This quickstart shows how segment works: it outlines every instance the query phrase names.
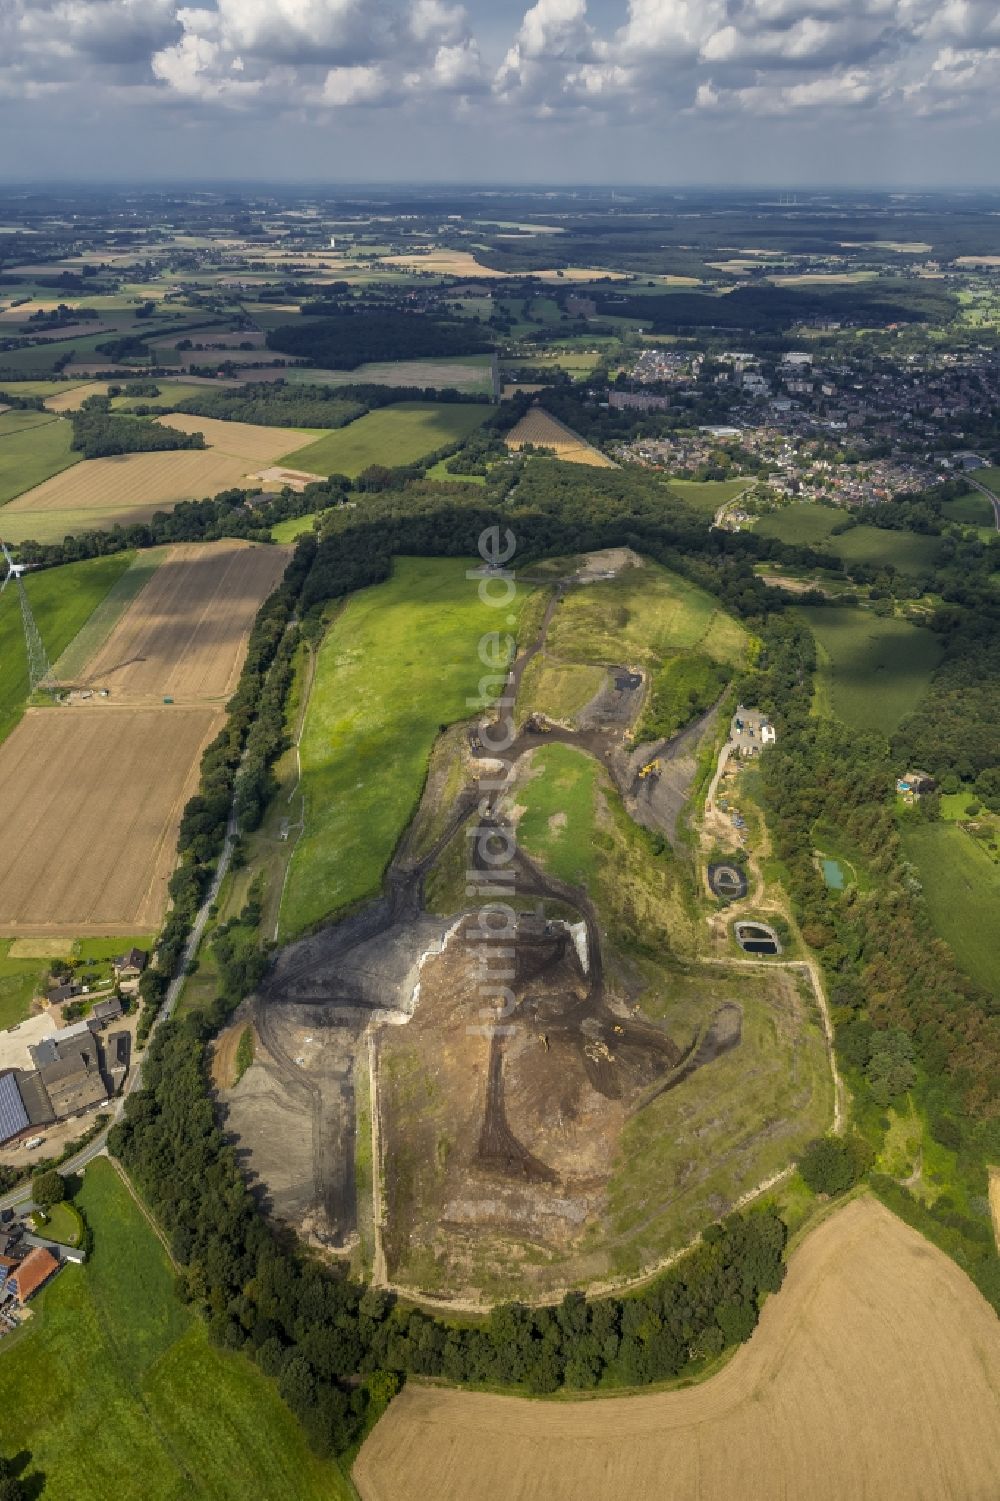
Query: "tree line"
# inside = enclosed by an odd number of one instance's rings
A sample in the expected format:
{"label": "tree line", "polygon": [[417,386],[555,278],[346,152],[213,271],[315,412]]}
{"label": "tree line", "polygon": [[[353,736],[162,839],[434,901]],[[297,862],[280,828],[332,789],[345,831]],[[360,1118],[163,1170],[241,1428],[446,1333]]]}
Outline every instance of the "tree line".
{"label": "tree line", "polygon": [[449,320],[431,317],[423,313],[387,311],[345,311],[336,315],[294,324],[281,325],[266,334],[268,349],[307,360],[314,365],[337,369],[354,369],[367,362],[458,356],[489,352],[493,347],[477,323],[467,319]]}
{"label": "tree line", "polygon": [[179,1286],[182,1296],[202,1312],[215,1343],[246,1352],[273,1379],[318,1452],[342,1452],[358,1438],[374,1405],[385,1400],[408,1373],[476,1384],[502,1384],[540,1395],[557,1391],[640,1386],[692,1371],[752,1334],[763,1297],[781,1287],[786,1230],[777,1213],[767,1206],[708,1226],[696,1248],[634,1295],[591,1300],[571,1292],[556,1307],[497,1306],[483,1324],[457,1324],[429,1315],[319,1262],[273,1230],[259,1213],[216,1117],[208,1092],[206,1040],[218,1020],[195,1016],[159,1028],[145,1058],[142,1089],[129,1096],[122,1119],[109,1133],[109,1148],[119,1157],[163,1226],[182,1271]]}

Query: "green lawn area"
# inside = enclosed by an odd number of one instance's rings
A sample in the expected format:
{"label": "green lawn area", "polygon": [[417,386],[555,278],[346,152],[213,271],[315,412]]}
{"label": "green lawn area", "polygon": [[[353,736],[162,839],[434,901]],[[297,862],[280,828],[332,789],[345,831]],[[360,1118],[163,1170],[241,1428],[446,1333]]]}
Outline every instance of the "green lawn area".
{"label": "green lawn area", "polygon": [[93,1231],[94,1251],[85,1267],[66,1266],[34,1302],[35,1316],[22,1332],[4,1341],[0,1362],[0,1399],[5,1404],[4,1452],[30,1452],[28,1472],[45,1475],[44,1501],[187,1501],[247,1501],[348,1501],[353,1493],[338,1466],[313,1457],[295,1420],[282,1403],[273,1386],[246,1357],[212,1349],[202,1322],[177,1299],[166,1254],[109,1162],[99,1159],[89,1166],[78,1201]]}
{"label": "green lawn area", "polygon": [[975,471],[975,477],[977,481],[995,494],[1000,496],[1000,467],[984,467]]}
{"label": "green lawn area", "polygon": [[[0,415],[0,506],[77,462],[82,455],[71,451],[72,426],[66,418],[49,414],[14,410]],[[0,528],[3,523],[0,511]]]}
{"label": "green lawn area", "polygon": [[343,428],[288,454],[281,462],[287,467],[325,475],[340,473],[354,477],[373,464],[395,467],[411,464],[437,449],[466,437],[491,414],[487,404],[425,403],[402,403],[372,411]]}
{"label": "green lawn area", "polygon": [[595,843],[595,796],[599,766],[591,756],[570,746],[554,744],[535,751],[532,760],[532,776],[517,787],[517,804],[525,809],[517,825],[518,843],[558,878],[574,885],[591,885],[596,872],[599,853]]}
{"label": "green lawn area", "polygon": [[[81,561],[25,575],[24,585],[38,628],[51,661],[55,661],[70,643],[117,580],[132,563],[135,554],[126,552],[102,558]],[[11,583],[0,599],[0,742],[4,739],[20,718],[28,695],[29,685],[23,626],[17,588]]]}
{"label": "green lawn area", "polygon": [[947,520],[971,526],[995,529],[995,521],[993,508],[987,497],[980,492],[973,490],[962,496],[942,503],[942,513]]}
{"label": "green lawn area", "polygon": [[293,542],[299,537],[312,531],[314,521],[320,513],[314,512],[299,517],[295,517],[275,524],[271,530],[271,537],[275,542],[285,544]]}
{"label": "green lawn area", "polygon": [[940,543],[939,539],[910,532],[886,530],[863,524],[852,527],[837,536],[831,535],[834,527],[844,522],[851,514],[844,509],[811,503],[796,503],[762,517],[755,528],[759,533],[796,545],[808,545],[829,553],[847,564],[865,563],[878,567],[891,564],[901,572],[919,572],[931,566]]}
{"label": "green lawn area", "polygon": [[916,865],[935,930],[951,947],[963,969],[993,994],[1000,990],[1000,947],[996,941],[1000,916],[1000,867],[977,843],[973,837],[952,823],[903,826],[902,836],[905,855]]}
{"label": "green lawn area", "polygon": [[477,583],[465,577],[470,564],[462,559],[397,559],[392,580],[354,594],[333,624],[320,648],[301,747],[306,827],[292,855],[281,908],[280,933],[285,939],[376,891],[385,867],[419,800],[431,749],[441,726],[473,715],[467,702],[486,673],[476,651],[483,633],[515,631],[523,597],[501,612],[479,601]]}
{"label": "green lawn area", "polygon": [[889,735],[906,715],[914,710],[926,691],[941,655],[941,642],[936,634],[894,617],[882,618],[862,607],[806,606],[802,612],[816,639],[818,648],[817,705],[820,712],[832,713],[856,729],[877,729]]}
{"label": "green lawn area", "polygon": [[9,954],[10,945],[16,940],[0,939],[0,1030],[5,1030],[28,1017],[31,999],[37,991],[47,966],[46,961],[37,959],[10,959]]}
{"label": "green lawn area", "polygon": [[707,592],[648,560],[641,568],[626,568],[614,578],[571,590],[557,609],[549,629],[546,650],[551,657],[568,662],[605,663],[611,665],[627,663],[655,667],[672,651],[698,649],[714,660],[734,666],[743,660],[747,639],[745,631]]}
{"label": "green lawn area", "polygon": [[781,509],[765,515],[758,522],[755,529],[758,533],[795,545],[819,546],[829,538],[833,527],[844,520],[846,513],[840,509],[812,503],[794,503]]}
{"label": "green lawn area", "polygon": [[517,714],[520,722],[536,711],[560,722],[573,722],[574,718],[599,691],[606,676],[605,668],[597,665],[557,662],[540,653],[528,665],[523,675],[517,705]]}
{"label": "green lawn area", "polygon": [[919,573],[933,566],[933,560],[940,546],[940,539],[905,531],[886,530],[866,525],[859,525],[838,536],[831,537],[829,547],[845,564],[864,563],[877,567],[892,565],[901,573]]}
{"label": "green lawn area", "polygon": [[83,1237],[83,1222],[79,1212],[73,1204],[66,1202],[54,1205],[45,1216],[40,1211],[36,1211],[33,1217],[36,1233],[43,1237],[71,1247],[79,1246]]}
{"label": "green lawn area", "polygon": [[672,479],[667,481],[670,492],[709,517],[714,516],[720,506],[734,499],[744,491],[753,491],[755,481],[751,478],[737,478],[720,481],[696,481],[680,479]]}

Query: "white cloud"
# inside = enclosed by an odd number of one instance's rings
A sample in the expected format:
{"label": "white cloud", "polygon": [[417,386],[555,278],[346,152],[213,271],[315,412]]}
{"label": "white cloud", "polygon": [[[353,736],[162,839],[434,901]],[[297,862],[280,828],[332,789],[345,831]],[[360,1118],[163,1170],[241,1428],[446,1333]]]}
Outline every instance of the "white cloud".
{"label": "white cloud", "polygon": [[996,0],[624,0],[617,23],[582,0],[528,0],[507,33],[483,0],[255,0],[0,0],[0,97],[14,98],[61,92],[73,101],[76,118],[111,101],[140,110],[197,100],[205,110],[256,109],[270,125],[279,117],[322,120],[361,106],[445,121],[461,110],[462,129],[527,120],[616,122],[641,118],[669,129],[679,116],[824,118],[877,107],[914,118],[957,110],[964,95],[973,96],[983,125],[997,114],[1000,7]]}
{"label": "white cloud", "polygon": [[364,65],[353,65],[334,68],[328,71],[322,89],[322,102],[337,107],[376,103],[386,92],[386,81],[379,67]]}

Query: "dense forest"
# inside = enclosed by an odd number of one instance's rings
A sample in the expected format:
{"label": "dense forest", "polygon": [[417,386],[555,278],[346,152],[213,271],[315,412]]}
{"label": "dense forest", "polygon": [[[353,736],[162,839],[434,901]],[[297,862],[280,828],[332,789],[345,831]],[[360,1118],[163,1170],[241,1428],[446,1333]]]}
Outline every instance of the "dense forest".
{"label": "dense forest", "polygon": [[336,429],[345,426],[368,410],[371,404],[344,397],[328,387],[309,385],[288,385],[277,382],[246,384],[238,390],[204,390],[178,400],[173,407],[174,411],[219,419],[280,427]]}
{"label": "dense forest", "polygon": [[493,345],[476,323],[470,320],[438,320],[422,313],[384,312],[349,312],[300,324],[281,325],[267,333],[267,348],[305,359],[318,366],[339,369],[354,369],[367,362],[428,358],[489,352]]}
{"label": "dense forest", "polygon": [[872,287],[861,284],[842,290],[818,290],[814,288],[738,287],[721,298],[698,292],[678,292],[666,297],[631,296],[610,290],[598,299],[600,314],[641,319],[645,329],[656,332],[681,332],[695,328],[721,328],[765,333],[780,332],[806,322],[876,327],[892,323],[948,321],[958,312],[957,299],[949,293],[908,282],[882,283]]}
{"label": "dense forest", "polygon": [[[120,454],[206,448],[206,441],[201,433],[186,433],[166,425],[133,417],[112,414],[106,409],[90,407],[71,414],[73,428],[72,449],[82,452],[84,459],[93,459]],[[100,401],[107,398],[91,398]]]}

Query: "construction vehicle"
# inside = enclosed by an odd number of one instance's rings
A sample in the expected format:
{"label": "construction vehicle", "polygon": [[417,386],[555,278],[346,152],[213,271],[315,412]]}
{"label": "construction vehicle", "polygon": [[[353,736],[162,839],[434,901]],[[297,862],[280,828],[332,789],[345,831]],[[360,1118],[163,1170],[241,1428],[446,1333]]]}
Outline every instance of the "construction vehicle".
{"label": "construction vehicle", "polygon": [[640,770],[638,775],[640,780],[645,780],[651,778],[656,779],[660,774],[662,769],[660,759],[654,759],[643,766]]}
{"label": "construction vehicle", "polygon": [[615,1034],[620,1035],[624,1035],[624,1029],[620,1024],[615,1024],[613,1028]]}

